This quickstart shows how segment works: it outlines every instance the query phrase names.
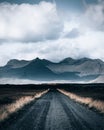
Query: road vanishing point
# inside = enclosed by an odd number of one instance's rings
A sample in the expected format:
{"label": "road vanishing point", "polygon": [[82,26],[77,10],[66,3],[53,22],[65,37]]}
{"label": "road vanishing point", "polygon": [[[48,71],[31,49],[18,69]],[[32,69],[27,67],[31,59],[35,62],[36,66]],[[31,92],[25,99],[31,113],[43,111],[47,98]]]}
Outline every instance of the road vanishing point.
{"label": "road vanishing point", "polygon": [[40,98],[34,101],[28,105],[23,108],[9,119],[9,120],[5,122],[0,124],[0,130],[104,130],[104,116],[102,116],[98,113],[92,110],[85,106],[75,102],[68,97],[61,93],[56,90],[50,90],[49,92],[44,95]]}

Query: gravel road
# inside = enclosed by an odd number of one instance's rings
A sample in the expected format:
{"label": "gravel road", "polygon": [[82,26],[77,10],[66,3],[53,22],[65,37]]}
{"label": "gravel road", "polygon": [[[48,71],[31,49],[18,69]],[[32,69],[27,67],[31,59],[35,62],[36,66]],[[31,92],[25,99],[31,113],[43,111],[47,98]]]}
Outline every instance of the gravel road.
{"label": "gravel road", "polygon": [[66,96],[62,94],[56,90],[50,90],[50,91],[39,99],[33,102],[26,106],[20,111],[12,116],[11,117],[11,118],[6,121],[2,123],[0,123],[0,130],[104,130],[104,116],[102,116],[96,112],[90,110],[86,107],[77,103],[72,100],[71,100]]}

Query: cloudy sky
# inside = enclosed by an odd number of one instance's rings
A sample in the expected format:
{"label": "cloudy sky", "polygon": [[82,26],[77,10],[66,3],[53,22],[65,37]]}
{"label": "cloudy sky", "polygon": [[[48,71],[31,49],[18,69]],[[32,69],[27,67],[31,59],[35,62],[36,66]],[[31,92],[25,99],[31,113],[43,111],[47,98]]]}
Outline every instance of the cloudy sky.
{"label": "cloudy sky", "polygon": [[36,58],[36,57],[45,58],[56,62],[63,59],[67,57],[78,58],[86,57],[93,58],[99,58],[104,60],[104,0],[43,0],[5,0],[0,0],[0,66],[5,65],[8,60],[13,59],[23,59],[30,60]]}

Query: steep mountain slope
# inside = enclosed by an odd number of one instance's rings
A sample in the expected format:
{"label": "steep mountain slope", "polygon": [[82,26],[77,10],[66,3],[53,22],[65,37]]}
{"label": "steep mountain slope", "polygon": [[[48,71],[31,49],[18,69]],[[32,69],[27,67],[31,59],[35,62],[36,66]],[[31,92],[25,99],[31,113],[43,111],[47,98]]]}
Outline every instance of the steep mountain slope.
{"label": "steep mountain slope", "polygon": [[65,59],[59,63],[57,64],[47,66],[53,71],[56,73],[71,72],[78,72],[79,74],[79,76],[83,76],[94,75],[104,74],[104,62],[98,59],[94,59],[94,60],[86,58],[82,58],[82,59],[75,60],[71,58],[67,58]]}
{"label": "steep mountain slope", "polygon": [[14,59],[15,60],[10,60],[4,67],[0,67],[0,77],[19,78],[29,79],[44,80],[78,80],[83,81],[81,80],[87,81],[94,80],[98,78],[99,80],[99,76],[103,75],[104,73],[104,62],[98,59],[91,59],[87,58],[77,59],[73,59],[69,57],[63,60],[58,63],[54,63],[50,61],[43,59],[36,58],[36,59],[30,61],[20,60],[22,61],[18,60]]}
{"label": "steep mountain slope", "polygon": [[29,63],[31,61],[21,60],[14,59],[9,61],[8,62],[6,65],[6,67],[14,68],[18,68],[23,67]]}
{"label": "steep mountain slope", "polygon": [[104,75],[101,75],[99,76],[90,82],[93,83],[104,83]]}
{"label": "steep mountain slope", "polygon": [[49,63],[51,63],[46,60],[41,60],[38,58],[36,58],[36,59],[29,62],[26,62],[25,60],[24,65],[22,61],[18,61],[12,60],[12,62],[8,62],[6,66],[2,67],[0,70],[0,76],[3,77],[13,77],[24,78],[28,78],[35,79],[33,78],[38,79],[38,78],[42,79],[40,78],[44,79],[48,78],[49,75],[49,78],[53,78],[55,75],[55,74],[45,66]]}

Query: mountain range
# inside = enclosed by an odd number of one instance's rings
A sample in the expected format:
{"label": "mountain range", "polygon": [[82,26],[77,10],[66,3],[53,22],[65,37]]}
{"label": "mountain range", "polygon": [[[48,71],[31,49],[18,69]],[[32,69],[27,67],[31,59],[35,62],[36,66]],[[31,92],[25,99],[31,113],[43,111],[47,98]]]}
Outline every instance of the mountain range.
{"label": "mountain range", "polygon": [[82,59],[73,59],[69,57],[70,58],[66,58],[61,61],[57,63],[49,61],[50,60],[35,58],[37,59],[29,60],[31,61],[13,59],[7,62],[8,63],[4,66],[0,67],[0,78],[12,78],[27,79],[47,81],[58,80],[63,80],[80,81],[90,81],[99,82],[101,79],[101,82],[103,82],[104,72],[104,63],[102,60],[98,59],[80,58]]}

